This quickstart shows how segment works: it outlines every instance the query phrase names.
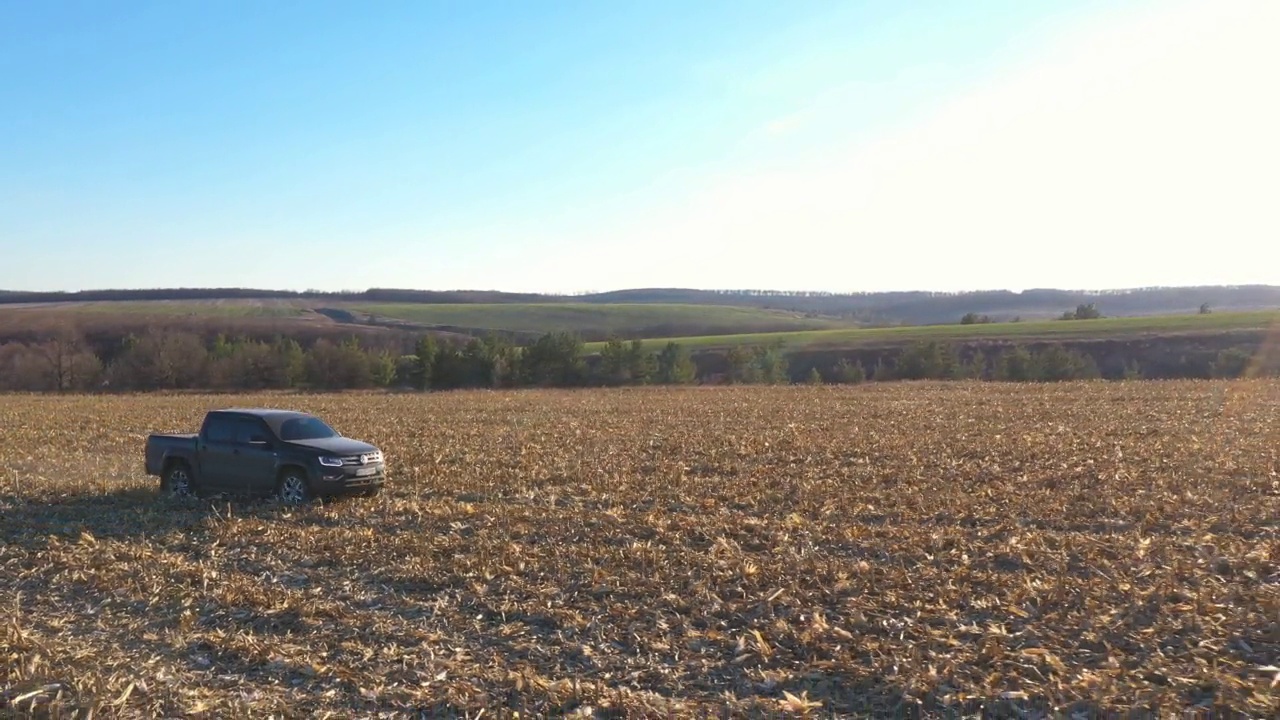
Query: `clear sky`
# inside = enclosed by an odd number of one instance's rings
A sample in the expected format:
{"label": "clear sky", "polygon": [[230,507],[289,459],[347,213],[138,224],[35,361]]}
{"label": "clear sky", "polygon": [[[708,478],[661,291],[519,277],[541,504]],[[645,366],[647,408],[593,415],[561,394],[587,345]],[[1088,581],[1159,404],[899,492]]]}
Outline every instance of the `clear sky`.
{"label": "clear sky", "polygon": [[1011,0],[832,2],[758,0],[493,2],[172,1],[118,2],[0,0],[0,289],[208,286],[347,289],[387,287],[571,292],[657,286],[831,290],[1089,288],[1280,281],[1280,3],[1276,0]]}

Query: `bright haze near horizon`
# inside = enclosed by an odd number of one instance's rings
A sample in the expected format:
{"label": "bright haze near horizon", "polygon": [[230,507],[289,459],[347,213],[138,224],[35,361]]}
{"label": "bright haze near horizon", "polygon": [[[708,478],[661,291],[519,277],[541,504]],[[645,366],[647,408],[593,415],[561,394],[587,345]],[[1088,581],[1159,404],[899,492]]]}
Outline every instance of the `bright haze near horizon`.
{"label": "bright haze near horizon", "polygon": [[846,2],[735,0],[615,2],[217,2],[10,2],[0,5],[0,288],[22,290],[225,286],[336,290],[380,287],[565,292],[660,286],[846,291],[1129,287],[1204,284],[1280,283],[1280,42],[1280,3],[1273,0]]}

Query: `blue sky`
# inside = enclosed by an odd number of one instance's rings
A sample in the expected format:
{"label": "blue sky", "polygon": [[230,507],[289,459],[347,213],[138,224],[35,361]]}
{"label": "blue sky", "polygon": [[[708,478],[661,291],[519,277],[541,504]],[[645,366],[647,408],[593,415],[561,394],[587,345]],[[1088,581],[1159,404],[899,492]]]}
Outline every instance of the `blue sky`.
{"label": "blue sky", "polygon": [[[836,290],[1102,287],[1209,282],[1280,282],[1277,251],[1275,103],[1253,83],[1271,76],[1278,3],[1228,0],[813,2],[383,2],[0,2],[0,289],[192,286],[352,289],[392,287],[578,291],[644,286],[758,287]],[[1086,245],[1078,262],[1059,259],[1065,243]],[[1215,262],[1194,251],[1208,241],[1225,252]]]}

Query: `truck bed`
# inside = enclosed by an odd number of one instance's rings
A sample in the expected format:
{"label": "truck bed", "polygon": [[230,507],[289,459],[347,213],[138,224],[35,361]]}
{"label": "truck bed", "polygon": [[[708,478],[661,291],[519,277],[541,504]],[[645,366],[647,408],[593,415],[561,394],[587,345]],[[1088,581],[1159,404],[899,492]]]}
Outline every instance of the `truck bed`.
{"label": "truck bed", "polygon": [[195,452],[198,433],[152,433],[147,437],[145,449],[145,470],[148,475],[158,476],[163,472],[166,461],[171,457],[180,457],[189,459]]}

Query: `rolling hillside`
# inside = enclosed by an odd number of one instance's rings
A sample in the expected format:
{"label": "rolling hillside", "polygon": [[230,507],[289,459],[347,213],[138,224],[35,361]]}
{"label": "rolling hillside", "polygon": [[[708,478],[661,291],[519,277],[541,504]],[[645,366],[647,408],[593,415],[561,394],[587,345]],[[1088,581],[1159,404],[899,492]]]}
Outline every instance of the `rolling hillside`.
{"label": "rolling hillside", "polygon": [[423,290],[377,288],[356,292],[300,292],[238,288],[191,288],[65,292],[0,292],[0,307],[21,303],[113,302],[130,301],[205,301],[216,300],[297,302],[306,307],[384,306],[391,304],[438,305],[551,304],[621,306],[641,304],[743,307],[849,319],[866,324],[945,324],[955,322],[968,311],[988,315],[997,320],[1052,318],[1081,304],[1095,303],[1105,316],[1128,316],[1194,313],[1204,303],[1219,311],[1280,310],[1280,286],[1238,286],[1163,287],[1089,291],[1054,289],[1031,289],[1018,292],[1003,290],[955,293],[920,291],[859,293],[791,292],[760,290],[706,290],[683,288],[641,288],[577,295],[518,293],[482,290],[429,291]]}
{"label": "rolling hillside", "polygon": [[[982,340],[1053,340],[1123,338],[1265,330],[1280,325],[1280,311],[1149,316],[1076,320],[909,326],[764,333],[731,334],[715,336],[653,338],[642,341],[645,348],[655,350],[672,341],[693,350],[711,350],[753,345],[776,345],[788,350],[838,349],[897,345],[923,340],[971,341]],[[603,343],[588,343],[587,351],[597,352]]]}
{"label": "rolling hillside", "polygon": [[366,304],[282,298],[214,300],[209,299],[46,302],[0,305],[0,339],[35,339],[55,327],[71,325],[88,332],[113,331],[122,335],[153,327],[180,328],[220,333],[337,335],[354,331],[398,334],[429,332],[460,336],[498,333],[518,342],[552,331],[573,331],[588,341],[602,340],[614,334],[627,338],[695,336],[849,328],[853,321],[805,316],[796,313],[747,307],[666,304],[514,303],[461,303],[451,304],[405,303]]}
{"label": "rolling hillside", "polygon": [[311,311],[308,302],[289,299],[218,299],[214,300],[146,300],[47,302],[0,305],[0,313],[32,312],[76,314],[89,317],[111,315],[179,317],[186,316],[241,318],[259,317],[290,318],[302,317]]}
{"label": "rolling hillside", "polygon": [[349,310],[366,314],[376,320],[389,318],[413,323],[426,327],[464,328],[519,333],[540,334],[555,331],[569,331],[592,337],[613,334],[629,337],[704,335],[749,332],[771,332],[847,328],[851,322],[802,316],[796,313],[755,308],[684,304],[509,303],[502,304],[400,304],[352,305]]}
{"label": "rolling hillside", "polygon": [[[485,291],[430,292],[376,289],[354,293],[299,293],[237,289],[124,290],[77,293],[0,293],[0,341],[39,342],[57,329],[73,326],[106,344],[149,329],[189,330],[203,334],[240,334],[261,338],[285,334],[301,340],[358,335],[399,347],[412,347],[413,336],[426,332],[455,338],[497,333],[519,344],[551,331],[570,331],[595,344],[612,335],[645,339],[651,348],[675,338],[691,349],[714,349],[737,345],[779,343],[791,348],[833,348],[902,343],[917,339],[1087,338],[1257,329],[1270,323],[1280,305],[1280,287],[1158,288],[1099,294],[1049,290],[949,294],[918,292],[860,294],[737,292],[671,289],[629,290],[575,297],[516,294]],[[1083,302],[1094,303],[1107,318],[1067,322],[1051,319]],[[960,316],[972,312],[988,315],[995,323],[959,325]],[[1203,303],[1214,312],[1197,314]],[[1022,322],[998,322],[1019,316]]]}
{"label": "rolling hillside", "polygon": [[703,303],[770,308],[832,316],[855,317],[866,323],[920,325],[955,323],[968,312],[988,315],[996,320],[1021,320],[1053,319],[1081,304],[1094,303],[1106,316],[1132,316],[1195,313],[1203,303],[1222,311],[1243,311],[1280,309],[1280,286],[1202,286],[1086,291],[1051,289],[1030,289],[1019,292],[1005,290],[962,292],[911,291],[843,294],[818,292],[736,291],[717,291],[674,289],[624,290],[587,296],[581,301],[620,303],[655,302]]}

